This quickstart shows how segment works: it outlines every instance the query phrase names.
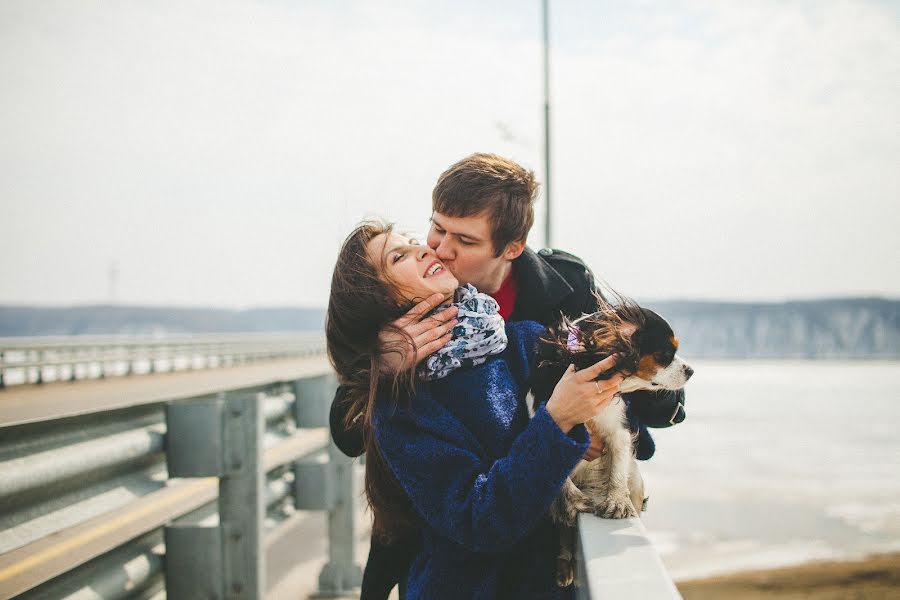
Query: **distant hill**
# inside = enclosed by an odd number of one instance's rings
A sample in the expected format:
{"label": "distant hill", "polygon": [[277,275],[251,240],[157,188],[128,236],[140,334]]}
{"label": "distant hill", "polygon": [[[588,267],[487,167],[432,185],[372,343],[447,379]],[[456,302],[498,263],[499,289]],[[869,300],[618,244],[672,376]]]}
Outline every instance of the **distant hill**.
{"label": "distant hill", "polygon": [[[751,303],[684,301],[660,301],[643,303],[670,321],[681,341],[681,354],[691,358],[815,358],[900,359],[900,300],[858,298],[816,300],[780,303]],[[0,306],[0,336],[51,335],[158,334],[300,331],[321,331],[324,324],[324,308],[277,308],[236,311],[219,309],[111,306],[87,306],[60,308]]]}
{"label": "distant hill", "polygon": [[325,310],[320,308],[271,308],[236,311],[223,309],[119,306],[117,304],[53,308],[18,306],[0,306],[0,336],[74,335],[141,334],[162,334],[299,331],[321,331],[324,326]]}
{"label": "distant hill", "polygon": [[704,358],[830,358],[900,359],[900,301],[870,298],[831,299],[775,303],[740,303],[677,301],[656,302],[644,304],[667,318],[681,341],[681,352],[685,357]]}

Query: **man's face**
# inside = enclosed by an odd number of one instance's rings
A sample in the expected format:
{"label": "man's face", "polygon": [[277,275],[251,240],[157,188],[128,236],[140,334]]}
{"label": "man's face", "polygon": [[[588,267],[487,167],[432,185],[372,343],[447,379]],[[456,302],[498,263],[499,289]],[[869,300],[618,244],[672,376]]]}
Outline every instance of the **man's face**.
{"label": "man's face", "polygon": [[451,271],[462,285],[468,283],[487,293],[494,293],[499,284],[496,280],[498,273],[502,273],[511,259],[506,252],[496,257],[487,214],[468,217],[451,217],[435,212],[432,216],[430,229],[427,236],[427,245],[434,249],[438,257]]}

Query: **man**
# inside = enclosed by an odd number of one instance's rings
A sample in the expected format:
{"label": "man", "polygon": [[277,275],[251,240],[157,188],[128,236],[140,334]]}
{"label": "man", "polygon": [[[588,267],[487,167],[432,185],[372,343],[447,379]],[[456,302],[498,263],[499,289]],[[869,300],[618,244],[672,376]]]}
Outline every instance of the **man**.
{"label": "man", "polygon": [[[533,174],[514,162],[496,155],[478,153],[465,158],[453,165],[441,175],[433,191],[432,204],[433,212],[427,242],[462,285],[469,283],[498,301],[501,316],[510,321],[534,320],[548,326],[559,319],[560,314],[573,318],[596,311],[594,275],[580,259],[563,251],[546,249],[535,252],[525,245],[534,220],[534,207],[538,186]],[[627,393],[629,425],[637,435],[636,454],[639,459],[646,460],[654,453],[654,443],[645,427],[667,427],[684,419],[684,391],[668,392]],[[444,299],[438,294],[419,304],[394,323],[408,334],[416,349],[416,364],[450,341],[455,307],[429,317],[428,314]],[[409,548],[388,549],[374,540],[363,584],[363,597],[386,597],[387,591],[402,575],[412,556]],[[344,426],[347,409],[339,388],[331,409],[331,432],[336,445],[348,456],[359,456],[363,451],[362,430]],[[381,338],[385,346],[405,342],[400,336],[386,334]],[[596,458],[602,450],[597,440],[585,456],[588,461]],[[394,364],[396,370],[409,368],[409,364]]]}
{"label": "man", "polygon": [[[433,192],[433,212],[427,242],[462,284],[469,283],[498,300],[501,316],[508,320],[535,320],[547,326],[557,320],[561,313],[572,319],[596,310],[594,275],[579,258],[559,250],[544,249],[535,252],[526,246],[526,239],[534,221],[534,204],[538,189],[533,173],[512,161],[492,154],[477,153],[465,158],[453,165],[440,176]],[[685,417],[683,392],[648,392],[627,394],[629,420],[633,431],[639,435],[636,446],[637,457],[644,461],[653,455],[655,447],[646,427],[666,427],[681,422]],[[422,302],[395,323],[407,332],[416,346],[415,361],[419,362],[450,341],[454,308],[423,319],[443,299],[437,295]],[[332,435],[340,449],[349,456],[360,456],[363,447],[361,431],[346,430],[341,423],[344,416],[338,391],[331,412]],[[586,458],[596,458],[600,448],[593,445]],[[395,343],[399,340],[386,338],[385,343]],[[409,366],[397,364],[397,370]]]}

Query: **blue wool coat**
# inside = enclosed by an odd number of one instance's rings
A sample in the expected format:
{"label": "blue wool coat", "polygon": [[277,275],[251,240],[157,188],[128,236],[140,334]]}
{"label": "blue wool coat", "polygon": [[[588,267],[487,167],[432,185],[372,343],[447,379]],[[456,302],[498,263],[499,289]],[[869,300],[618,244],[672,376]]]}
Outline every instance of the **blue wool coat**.
{"label": "blue wool coat", "polygon": [[525,400],[532,359],[536,356],[537,340],[546,330],[536,322],[519,322],[506,324],[509,342],[505,351],[481,365],[457,371],[443,379],[417,384],[415,395],[406,406],[378,405],[373,424],[381,452],[425,524],[420,548],[408,576],[407,597],[412,599],[511,598],[566,598],[572,593],[555,586],[555,573],[558,536],[549,521],[548,510],[568,475],[582,458],[590,440],[584,425],[577,426],[566,436],[542,406],[529,421]]}

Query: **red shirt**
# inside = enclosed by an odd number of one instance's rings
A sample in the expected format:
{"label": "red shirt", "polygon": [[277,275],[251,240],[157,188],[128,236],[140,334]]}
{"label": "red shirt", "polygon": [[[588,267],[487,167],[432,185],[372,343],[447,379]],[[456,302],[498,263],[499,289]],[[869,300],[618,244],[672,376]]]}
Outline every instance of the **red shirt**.
{"label": "red shirt", "polygon": [[513,271],[511,269],[509,274],[496,292],[490,295],[496,300],[499,305],[499,313],[506,321],[513,314],[518,294],[518,284]]}

